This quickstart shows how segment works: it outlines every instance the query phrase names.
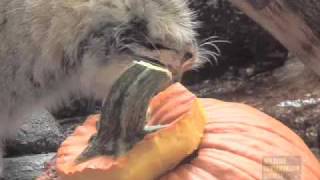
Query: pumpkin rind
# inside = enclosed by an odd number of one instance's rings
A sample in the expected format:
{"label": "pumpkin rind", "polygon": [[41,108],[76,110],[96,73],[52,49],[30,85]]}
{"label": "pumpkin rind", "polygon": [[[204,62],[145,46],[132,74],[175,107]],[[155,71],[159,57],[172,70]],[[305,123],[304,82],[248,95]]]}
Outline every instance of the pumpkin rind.
{"label": "pumpkin rind", "polygon": [[[262,166],[263,158],[268,157],[292,157],[297,156],[301,158],[301,180],[320,180],[320,167],[319,162],[300,137],[280,122],[269,116],[249,106],[238,103],[233,103],[210,99],[200,99],[203,106],[207,118],[207,122],[204,135],[198,150],[197,156],[192,161],[188,163],[181,164],[162,176],[159,180],[216,180],[243,179],[247,180],[254,179],[262,179],[262,168],[266,168],[270,170],[270,168]],[[166,116],[158,115],[159,118],[155,118],[160,111],[165,112],[171,112],[160,110],[162,106],[166,109],[174,109],[175,106],[164,100],[174,92],[166,94],[159,93],[158,100],[151,102],[151,107],[149,111],[151,119],[148,124],[166,124],[163,122],[170,122],[185,113],[185,109],[180,112],[174,115]],[[186,107],[191,105],[195,97],[185,96],[186,92],[182,91],[182,93],[176,97],[176,104],[181,104]],[[167,89],[168,90],[177,92],[181,87],[177,84]],[[150,172],[147,168],[144,173]],[[154,172],[160,171],[157,168]],[[81,134],[85,133],[83,129]],[[172,149],[169,154],[174,151]],[[94,118],[95,121],[99,118]],[[91,129],[93,131],[94,125]]]}
{"label": "pumpkin rind", "polygon": [[[214,179],[224,180],[237,179],[237,180],[262,179],[262,168],[268,168],[262,166],[263,158],[268,157],[301,157],[301,180],[320,180],[320,163],[300,137],[280,122],[269,116],[249,106],[238,103],[233,103],[210,99],[201,99],[207,116],[207,122],[203,139],[200,145],[197,156],[189,163],[183,164],[162,177],[161,180],[180,180],[191,179],[192,175],[187,173],[183,173],[181,169],[193,167],[203,170],[212,175]],[[200,179],[206,180],[208,178],[204,178],[199,174]]]}
{"label": "pumpkin rind", "polygon": [[[77,128],[73,134],[63,142],[57,154],[57,172],[61,180],[103,180],[107,179],[118,180],[152,180],[159,176],[170,169],[174,168],[177,164],[197,148],[203,134],[204,127],[206,120],[202,106],[200,101],[195,98],[193,94],[188,91],[181,84],[176,84],[168,89],[178,89],[182,90],[178,94],[183,94],[181,101],[170,98],[170,91],[163,91],[159,97],[154,98],[151,104],[151,114],[156,114],[160,110],[164,110],[163,112],[168,112],[174,109],[166,110],[166,108],[185,106],[187,107],[168,116],[158,116],[163,121],[165,121],[168,126],[156,132],[146,135],[143,140],[137,143],[127,154],[114,159],[108,156],[99,156],[86,161],[79,164],[75,163],[76,159],[86,147],[91,136],[96,133],[96,124],[99,118],[98,115],[89,117],[83,125]],[[174,103],[162,109],[162,104],[169,102],[168,98],[176,103]],[[159,106],[152,106],[154,104],[158,104],[157,99],[161,102]],[[151,116],[152,121],[159,121]]]}

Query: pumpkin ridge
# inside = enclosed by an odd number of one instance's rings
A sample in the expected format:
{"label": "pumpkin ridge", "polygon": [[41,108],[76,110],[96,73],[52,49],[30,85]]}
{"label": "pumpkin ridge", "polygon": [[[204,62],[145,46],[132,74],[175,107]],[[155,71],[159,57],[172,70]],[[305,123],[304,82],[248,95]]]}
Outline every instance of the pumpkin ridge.
{"label": "pumpkin ridge", "polygon": [[[314,161],[312,157],[314,157],[313,156],[312,152],[308,149],[307,145],[302,141],[295,143],[290,143],[293,141],[282,134],[278,133],[279,132],[272,129],[269,129],[262,125],[259,126],[258,124],[253,125],[253,124],[241,122],[236,123],[239,125],[244,125],[248,127],[246,128],[256,128],[257,130],[261,130],[266,131],[264,132],[274,135],[276,135],[281,138],[278,139],[281,139],[286,140],[287,143],[292,145],[294,146],[302,152],[306,152],[309,154],[307,154],[309,159]],[[226,121],[222,122],[212,122],[209,124],[234,124],[234,122],[230,121]],[[227,127],[223,129],[227,129],[229,127]],[[255,138],[253,135],[252,138]],[[318,162],[313,162],[316,163],[320,163]],[[217,133],[215,132],[215,134],[219,134]],[[210,131],[209,132],[210,134]],[[319,165],[320,167],[320,164]]]}
{"label": "pumpkin ridge", "polygon": [[[260,179],[257,176],[251,173],[240,165],[235,164],[237,163],[232,163],[233,160],[232,159],[230,163],[230,156],[225,156],[223,155],[227,155],[225,154],[230,155],[233,153],[227,152],[229,151],[224,151],[217,149],[213,149],[209,151],[207,150],[209,149],[201,149],[203,150],[199,153],[205,154],[205,155],[215,159],[223,162],[230,165],[230,166],[235,167],[235,168],[240,170],[245,173],[252,178],[256,179]],[[232,154],[238,157],[239,158],[246,159],[242,156]],[[221,153],[219,154],[215,153],[217,152]],[[211,152],[214,151],[216,152]],[[252,169],[251,170],[252,172]]]}
{"label": "pumpkin ridge", "polygon": [[[206,130],[206,132],[211,133],[220,134],[224,133],[233,132],[232,130],[241,130],[235,132],[240,132],[244,133],[245,132],[249,132],[243,128],[230,128],[233,124],[234,126],[234,122],[230,121],[226,121],[222,122],[212,122],[208,124],[213,126],[210,130]],[[288,142],[292,142],[287,138],[283,136],[284,135],[278,133],[277,131],[273,131],[272,129],[269,129],[264,126],[260,126],[251,124],[249,123],[240,122],[236,124],[237,126],[240,125],[246,126],[246,128],[254,128],[258,130],[262,130],[268,133],[277,135],[283,139],[284,139]],[[229,125],[225,125],[227,126],[223,127],[223,130],[227,130],[229,129],[231,131],[223,131],[221,132],[213,131],[214,128],[216,128],[215,124],[231,124]],[[293,145],[294,145],[301,150],[307,150],[306,145],[298,144],[294,143]]]}
{"label": "pumpkin ridge", "polygon": [[[191,164],[188,165],[190,166],[185,165],[186,167],[184,168],[188,169],[192,169],[193,171],[196,170],[201,171],[199,172],[203,174],[203,178],[210,178],[210,180],[217,180],[213,175],[207,172],[203,169],[199,167],[195,166]],[[207,179],[203,179],[201,180],[205,180]],[[209,176],[211,177],[206,177]]]}
{"label": "pumpkin ridge", "polygon": [[[226,159],[226,161],[231,161],[228,163],[232,163],[232,160],[235,165],[236,166],[240,166],[237,168],[241,169],[247,173],[251,176],[256,179],[259,179],[261,175],[261,164],[260,164],[257,162],[240,155],[230,152],[219,149],[217,149],[203,148],[201,151],[202,153],[210,155],[210,154],[215,155],[217,155],[218,158],[221,157]],[[235,164],[238,162],[239,162],[246,163],[246,164],[245,168],[240,168],[243,166],[239,165]],[[251,164],[249,168],[248,163],[250,163]],[[247,168],[248,170],[244,169]],[[252,174],[251,172],[252,170]],[[256,172],[256,176],[255,174]]]}
{"label": "pumpkin ridge", "polygon": [[[277,146],[278,148],[282,148],[284,151],[285,152],[290,153],[289,149],[295,150],[294,154],[295,153],[299,154],[299,155],[301,158],[300,154],[306,153],[306,150],[302,149],[299,148],[299,147],[287,149],[283,148],[286,146],[283,147],[281,146],[278,144],[283,144],[287,143],[289,145],[296,145],[296,144],[289,141],[285,138],[280,138],[276,137],[274,138],[280,141],[286,141],[284,142],[276,143],[272,143],[272,140],[275,140],[271,138],[270,139],[266,138],[264,134],[263,136],[258,133],[253,135],[253,134],[248,132],[242,134],[244,135],[250,139],[254,139],[262,141],[267,144],[274,147]],[[308,150],[307,152],[308,152],[307,156],[304,156],[303,159],[307,159],[315,164],[316,164],[319,162],[315,160],[312,155],[312,152]],[[317,174],[317,169],[316,171],[315,167],[311,166],[308,164],[304,165],[311,171],[315,174]],[[278,135],[275,133],[270,133],[270,131],[266,131],[265,129],[266,133],[267,133],[272,136],[273,135]],[[320,168],[320,163],[319,166]],[[263,128],[262,130],[264,130]]]}
{"label": "pumpkin ridge", "polygon": [[[242,138],[241,141],[233,139],[235,137],[232,137],[230,143],[227,145],[220,143],[228,139],[225,138],[219,141],[216,139],[215,138],[215,142],[210,141],[210,145],[202,146],[200,144],[201,148],[212,148],[222,150],[224,150],[231,153],[240,155],[252,160],[256,162],[261,164],[262,163],[262,159],[261,161],[258,155],[252,156],[248,155],[247,150],[248,148],[245,148],[248,147],[253,147],[249,145],[248,145],[245,147],[244,145],[239,143],[244,141],[243,140]],[[234,148],[240,145],[244,150],[242,151],[239,151],[241,150]],[[250,153],[252,154],[252,148],[250,148],[251,149]],[[207,135],[206,134],[204,138],[206,138]],[[256,150],[255,147],[254,150]],[[213,138],[208,138],[211,139]],[[262,151],[257,151],[260,152]],[[230,140],[229,138],[228,140]],[[260,154],[259,152],[258,154]]]}
{"label": "pumpkin ridge", "polygon": [[187,166],[182,166],[184,167],[179,167],[178,172],[179,173],[175,173],[179,176],[180,179],[189,180],[203,180],[204,176],[199,173],[195,173],[193,170],[195,169],[193,168],[187,168]]}
{"label": "pumpkin ridge", "polygon": [[[217,177],[217,179],[231,179],[233,176],[233,179],[237,178],[237,180],[254,180],[254,178],[252,178],[245,173],[236,169],[232,168],[227,164],[220,161],[218,161],[208,156],[203,156],[205,155],[201,156],[198,156],[200,157],[191,163],[206,170],[212,173],[212,175]],[[236,171],[232,171],[230,172],[231,169]]]}
{"label": "pumpkin ridge", "polygon": [[[245,126],[241,128],[239,127],[234,128],[234,123],[222,122],[218,122],[214,123],[211,123],[212,127],[208,130],[204,131],[208,133],[221,134],[227,134],[236,132],[247,137],[254,138],[258,140],[261,140],[260,136],[258,139],[257,137],[252,135],[253,131],[261,130],[268,134],[275,135],[276,135],[287,142],[288,143],[292,144],[291,141],[287,141],[287,139],[283,138],[278,134],[263,128],[255,126],[253,126],[249,124],[241,123],[237,123],[236,127],[237,126]],[[270,139],[263,139],[263,143],[264,142],[271,145],[272,143],[268,140]],[[213,125],[214,124],[226,124],[225,126],[221,126]],[[299,145],[297,148],[301,151],[304,151],[304,149],[300,149]],[[216,131],[215,128],[218,130],[222,129],[226,131]],[[246,129],[251,128],[253,129],[249,131]],[[254,135],[256,135],[255,133]],[[257,135],[259,135],[258,133]],[[296,145],[295,143],[294,145]]]}
{"label": "pumpkin ridge", "polygon": [[[260,157],[259,154],[263,154],[265,155],[270,154],[271,150],[269,151],[260,151],[265,149],[266,145],[267,144],[263,144],[264,149],[258,148],[260,149],[254,148],[249,144],[241,144],[240,146],[238,142],[245,142],[247,141],[242,138],[244,137],[246,138],[245,136],[240,136],[242,135],[238,134],[235,136],[242,139],[235,140],[234,138],[236,137],[229,137],[231,139],[225,139],[218,141],[220,140],[215,139],[215,142],[213,142],[214,145],[207,146],[212,148],[222,150],[240,155],[257,162],[258,163],[262,164],[262,159],[257,157]],[[316,168],[313,167],[308,164],[301,164],[305,166],[302,167],[306,168],[314,174],[316,175],[318,174]],[[289,154],[287,153],[283,153],[287,151],[279,146],[278,151],[282,150],[283,152],[277,154],[281,154],[279,155],[267,155],[270,156],[282,156],[282,154]],[[295,151],[291,151],[290,154],[293,154],[290,156],[297,156],[301,157],[300,152]],[[251,156],[244,151],[248,149],[250,149],[251,154],[255,154]],[[241,150],[234,148],[238,146],[243,148],[245,150],[239,151]],[[227,146],[221,142],[225,141],[230,142]],[[271,147],[273,147],[278,144],[276,143],[269,147],[269,149],[274,149]],[[256,140],[257,144],[261,144],[260,141]],[[302,159],[302,163],[306,159],[302,158]],[[247,138],[247,139],[251,140],[252,142],[252,138]],[[312,160],[312,158],[308,158],[308,160]],[[245,148],[245,147],[249,147],[250,148]],[[289,143],[287,144],[291,144],[293,143]]]}
{"label": "pumpkin ridge", "polygon": [[[254,146],[258,143],[254,143],[250,141],[245,141],[248,140],[253,140],[254,142],[258,142],[258,141],[262,142],[267,145],[268,145],[271,147],[278,147],[280,143],[274,143],[271,141],[264,141],[267,139],[263,139],[259,137],[257,137],[259,138],[250,136],[247,134],[243,133],[235,135],[228,133],[226,133],[222,134],[214,134],[217,138],[219,135],[219,139],[227,140],[231,140],[235,142],[236,143],[240,142],[244,145],[248,146],[249,147],[253,147],[254,149],[261,148],[258,146]],[[287,149],[280,149],[284,152],[289,153],[287,152],[293,153],[297,153],[298,155],[300,151],[299,151],[294,148],[289,148]],[[214,136],[210,134],[207,136]],[[286,143],[291,144],[290,142],[286,142]],[[264,148],[266,147],[262,148],[260,149],[266,149]],[[250,142],[251,143],[246,143],[246,142]],[[240,139],[235,139],[238,138]],[[237,141],[240,140],[242,141]],[[255,135],[257,135],[256,133]]]}
{"label": "pumpkin ridge", "polygon": [[[282,130],[274,129],[265,127],[265,125],[254,124],[245,122],[237,122],[237,124],[241,124],[246,125],[251,127],[255,127],[259,129],[263,129],[263,130],[271,132],[278,135],[280,137],[287,140],[289,142],[291,142],[291,139],[290,139],[282,133],[280,132],[284,130]],[[298,142],[293,144],[296,147],[305,151],[310,151],[305,143],[301,140],[299,136],[293,133],[290,129],[286,127],[285,131],[286,130],[290,132],[290,136],[294,136],[292,137],[298,140]],[[244,116],[231,115],[233,116],[230,115],[226,116],[216,116],[211,118],[214,119],[220,119],[228,117],[229,119],[232,118],[236,119],[243,118],[247,118],[247,116],[243,115]],[[213,123],[213,124],[220,123],[229,123],[231,124],[235,122],[233,121],[217,121],[213,122],[210,122],[210,124]],[[270,121],[270,118],[265,118],[267,119],[258,120],[261,121]],[[285,125],[281,123],[281,125],[282,125],[284,126]],[[273,119],[271,119],[275,121],[277,120]]]}

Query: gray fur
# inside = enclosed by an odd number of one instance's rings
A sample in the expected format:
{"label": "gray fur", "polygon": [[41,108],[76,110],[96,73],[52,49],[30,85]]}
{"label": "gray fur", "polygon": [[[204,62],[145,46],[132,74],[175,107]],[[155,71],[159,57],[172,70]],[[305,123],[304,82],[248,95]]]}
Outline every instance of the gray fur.
{"label": "gray fur", "polygon": [[[170,63],[166,58],[165,64],[172,66],[181,63],[183,55],[189,51],[190,46],[197,49],[194,45],[195,36],[193,14],[187,7],[185,0],[0,0],[0,140],[4,139],[18,127],[24,115],[29,113],[38,106],[55,107],[70,93],[79,93],[83,95],[93,95],[99,98],[104,97],[113,82],[133,58],[133,55],[140,55],[158,57],[164,52],[169,51],[176,54]],[[163,50],[146,48],[145,43],[157,44],[167,48]],[[193,61],[197,61],[195,55]],[[0,159],[0,170],[2,165]]]}

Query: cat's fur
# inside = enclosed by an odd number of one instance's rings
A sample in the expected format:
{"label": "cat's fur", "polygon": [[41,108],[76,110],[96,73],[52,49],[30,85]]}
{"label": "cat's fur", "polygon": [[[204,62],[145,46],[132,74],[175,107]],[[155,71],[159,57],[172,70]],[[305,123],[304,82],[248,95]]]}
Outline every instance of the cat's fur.
{"label": "cat's fur", "polygon": [[[94,95],[99,98],[104,97],[113,82],[124,68],[133,60],[135,55],[152,56],[159,59],[165,53],[173,56],[163,58],[163,63],[176,69],[186,60],[197,62],[197,48],[195,44],[195,38],[193,14],[188,8],[185,0],[0,0],[0,141],[15,132],[24,116],[31,112],[34,107],[41,106],[51,107],[56,105],[71,92],[78,92],[84,95]],[[2,160],[0,156],[0,169],[2,169]]]}

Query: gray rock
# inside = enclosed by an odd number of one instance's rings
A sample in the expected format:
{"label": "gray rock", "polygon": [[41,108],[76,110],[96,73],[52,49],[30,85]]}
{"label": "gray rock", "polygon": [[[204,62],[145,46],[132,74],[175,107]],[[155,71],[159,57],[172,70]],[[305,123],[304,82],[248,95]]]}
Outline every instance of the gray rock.
{"label": "gray rock", "polygon": [[7,180],[32,180],[41,175],[43,172],[45,168],[45,163],[49,161],[53,158],[55,154],[53,153],[49,153],[51,154],[43,154],[30,156],[26,156],[14,158],[5,158],[4,161],[5,165],[4,174],[4,179]]}
{"label": "gray rock", "polygon": [[63,136],[59,129],[59,125],[54,118],[48,111],[43,109],[39,109],[33,113],[29,120],[27,120],[25,124],[21,127],[18,133],[14,139],[8,141],[7,146],[7,155],[28,154],[34,154],[51,152],[55,152],[60,144],[63,140]]}
{"label": "gray rock", "polygon": [[99,107],[101,106],[101,102],[91,97],[81,97],[78,95],[71,95],[71,97],[67,100],[62,103],[61,106],[51,109],[50,108],[52,115],[58,119],[59,120],[60,119],[71,118],[79,116],[86,116],[91,114],[96,113],[99,111]]}

